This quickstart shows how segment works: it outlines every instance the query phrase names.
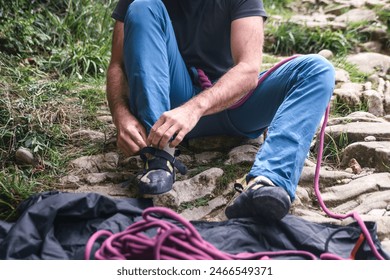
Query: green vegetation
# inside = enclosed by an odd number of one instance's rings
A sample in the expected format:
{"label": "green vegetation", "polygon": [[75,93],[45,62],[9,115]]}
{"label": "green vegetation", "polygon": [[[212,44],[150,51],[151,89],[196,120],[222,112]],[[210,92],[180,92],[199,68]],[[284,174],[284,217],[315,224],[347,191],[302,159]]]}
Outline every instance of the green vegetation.
{"label": "green vegetation", "polygon": [[387,32],[390,33],[390,9],[387,5],[387,8],[385,8],[382,6],[376,6],[374,9],[377,14],[379,19],[383,24],[387,26]]}
{"label": "green vegetation", "polygon": [[233,182],[239,178],[240,178],[249,173],[252,163],[242,163],[238,165],[228,164],[230,165],[221,165],[220,168],[223,169],[224,173],[222,177],[220,177],[217,181],[217,187],[216,191],[218,195],[219,194],[221,193],[225,190],[229,183]]}
{"label": "green vegetation", "polygon": [[390,50],[390,9],[388,5],[386,9],[383,8],[383,6],[378,6],[373,10],[375,10],[377,14],[379,19],[387,28],[387,37],[382,39],[385,41],[385,45],[384,49]]}
{"label": "green vegetation", "polygon": [[0,171],[0,219],[5,220],[10,220],[16,218],[18,214],[17,211],[17,206],[24,200],[28,198],[32,194],[44,190],[36,180],[30,180],[30,176],[19,170],[13,170],[9,168]]}
{"label": "green vegetation", "polygon": [[335,67],[340,68],[346,70],[349,74],[351,81],[357,83],[361,83],[365,82],[370,75],[366,73],[361,72],[357,67],[357,66],[346,61],[346,60],[345,56],[337,56],[336,58],[332,59],[332,62]]}
{"label": "green vegetation", "polygon": [[331,112],[330,113],[332,117],[341,117],[346,116],[352,113],[357,111],[368,112],[368,109],[367,100],[363,99],[360,103],[355,105],[356,106],[350,106],[341,101],[337,96],[333,103],[333,107]]}
{"label": "green vegetation", "polygon": [[341,162],[343,153],[345,148],[350,144],[348,140],[348,135],[345,133],[341,133],[336,139],[331,136],[332,135],[326,134],[327,141],[325,141],[326,143],[324,147],[324,159],[327,163],[331,163],[332,164],[336,167],[340,167]]}
{"label": "green vegetation", "polygon": [[265,37],[265,43],[264,50],[268,53],[287,55],[299,53],[299,54],[316,53],[324,49],[328,49],[339,55],[344,55],[354,50],[359,44],[368,41],[368,36],[360,32],[361,27],[366,25],[363,22],[356,25],[350,25],[345,31],[337,30],[332,30],[330,27],[325,29],[317,27],[309,27],[287,21],[282,23],[270,21],[266,26]]}
{"label": "green vegetation", "polygon": [[[70,133],[82,129],[104,129],[101,123],[96,120],[96,113],[100,108],[104,108],[106,103],[103,87],[105,80],[105,70],[108,64],[111,38],[110,30],[114,24],[110,16],[115,1],[64,0],[60,1],[33,1],[21,0],[0,4],[0,74],[2,78],[0,85],[0,219],[11,218],[15,215],[16,207],[21,201],[34,193],[49,189],[52,181],[66,173],[66,167],[69,160],[102,148],[88,143],[82,147],[73,147],[69,140]],[[43,168],[37,168],[33,166],[18,166],[15,162],[15,151],[20,147],[29,148],[41,163]]]}
{"label": "green vegetation", "polygon": [[210,196],[207,196],[200,198],[190,202],[183,202],[179,207],[178,211],[182,212],[183,211],[187,209],[191,209],[203,206],[207,206],[209,201],[210,201],[211,197]]}
{"label": "green vegetation", "polygon": [[1,8],[0,17],[0,25],[2,29],[0,33],[0,52],[14,56],[13,58],[27,59],[30,64],[34,64],[39,70],[59,75],[77,75],[80,79],[85,75],[97,76],[103,73],[109,57],[110,44],[108,38],[110,38],[109,30],[112,26],[110,16],[114,2],[110,0],[103,0],[91,2],[86,0],[40,1],[32,1],[23,0],[19,1],[12,1]]}

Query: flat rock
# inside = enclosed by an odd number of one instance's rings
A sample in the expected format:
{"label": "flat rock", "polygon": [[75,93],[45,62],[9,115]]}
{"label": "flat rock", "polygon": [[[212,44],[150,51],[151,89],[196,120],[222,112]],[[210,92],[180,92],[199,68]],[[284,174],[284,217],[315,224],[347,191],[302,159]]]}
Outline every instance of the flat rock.
{"label": "flat rock", "polygon": [[343,158],[341,164],[343,166],[347,166],[351,159],[354,158],[358,161],[361,166],[367,167],[374,168],[378,171],[386,172],[390,170],[390,141],[374,141],[368,142],[356,142],[346,147],[343,154]]}
{"label": "flat rock", "polygon": [[333,118],[328,121],[327,126],[331,126],[340,124],[344,124],[354,122],[372,122],[383,123],[388,121],[384,120],[386,119],[380,118],[368,112],[357,111],[357,112],[352,113],[344,117],[339,117]]}
{"label": "flat rock", "polygon": [[75,132],[70,135],[71,140],[75,143],[76,142],[81,142],[78,144],[81,144],[86,141],[89,141],[93,143],[97,143],[104,142],[106,137],[104,133],[102,132],[91,130],[80,130]]}
{"label": "flat rock", "polygon": [[380,73],[381,74],[385,74],[389,71],[390,67],[390,56],[372,52],[365,52],[367,53],[362,53],[351,55],[347,57],[347,62],[348,62],[357,66],[360,71],[367,74],[372,74],[376,72]]}
{"label": "flat rock", "polygon": [[245,163],[250,163],[254,162],[256,154],[257,154],[258,150],[258,148],[252,145],[243,145],[234,148],[228,153],[229,159],[224,163],[229,164],[237,164],[247,162]]}
{"label": "flat rock", "polygon": [[98,184],[94,185],[82,185],[77,189],[73,191],[76,193],[85,193],[94,192],[111,197],[133,197],[135,196],[135,192],[121,184]]}
{"label": "flat rock", "polygon": [[375,135],[376,139],[381,141],[390,140],[390,123],[386,122],[382,123],[362,122],[351,122],[353,123],[339,124],[341,125],[328,126],[326,129],[326,133],[332,137],[337,143],[340,137],[346,136],[348,143],[359,142],[363,141],[368,136]]}
{"label": "flat rock", "polygon": [[116,170],[118,166],[119,160],[119,155],[113,151],[109,153],[91,156],[87,156],[81,157],[70,162],[70,165],[74,173],[99,173],[105,171]]}
{"label": "flat rock", "polygon": [[334,19],[335,22],[347,23],[351,23],[367,21],[375,21],[377,16],[376,17],[376,13],[372,10],[366,9],[357,8],[359,9],[353,9],[339,16]]}
{"label": "flat rock", "polygon": [[[328,170],[325,168],[321,168],[320,171],[320,177],[319,179],[320,185],[332,185],[339,184],[342,180],[347,179],[351,179],[353,176],[353,174],[347,172],[335,170]],[[304,166],[301,175],[300,179],[299,184],[305,186],[313,186],[314,184],[315,171],[315,167],[310,167]]]}
{"label": "flat rock", "polygon": [[347,184],[325,188],[322,193],[322,197],[326,205],[333,207],[350,200],[356,199],[360,195],[364,194],[378,191],[382,189],[386,189],[390,187],[390,173],[376,173],[356,179]]}
{"label": "flat rock", "polygon": [[221,177],[224,173],[222,169],[218,168],[211,168],[189,179],[175,182],[171,191],[165,194],[158,196],[154,197],[154,205],[161,205],[173,207],[179,207],[181,203],[194,201],[195,200],[212,194],[216,187],[217,179]]}
{"label": "flat rock", "polygon": [[363,194],[357,198],[346,202],[336,207],[332,208],[333,211],[337,213],[343,213],[343,214],[354,211],[361,214],[365,214],[371,211],[376,209],[380,209],[386,213],[386,208],[389,203],[390,195],[389,191],[379,191],[374,193]]}
{"label": "flat rock", "polygon": [[215,160],[219,159],[223,157],[223,153],[215,151],[210,151],[208,152],[204,152],[197,154],[195,154],[195,159],[196,163],[201,164],[207,164]]}

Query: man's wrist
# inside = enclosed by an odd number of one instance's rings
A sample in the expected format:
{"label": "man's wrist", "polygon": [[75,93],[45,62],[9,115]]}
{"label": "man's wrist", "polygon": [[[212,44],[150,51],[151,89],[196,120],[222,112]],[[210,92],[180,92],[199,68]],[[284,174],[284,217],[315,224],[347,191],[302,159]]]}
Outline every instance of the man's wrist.
{"label": "man's wrist", "polygon": [[129,111],[127,108],[118,108],[114,110],[113,110],[111,114],[113,121],[114,125],[118,128],[118,127],[123,120],[128,120],[129,118],[133,118],[133,116]]}
{"label": "man's wrist", "polygon": [[188,106],[190,106],[191,113],[192,112],[199,115],[201,117],[205,115],[209,109],[209,105],[210,103],[207,97],[204,93],[202,93],[196,96],[188,102],[187,103]]}

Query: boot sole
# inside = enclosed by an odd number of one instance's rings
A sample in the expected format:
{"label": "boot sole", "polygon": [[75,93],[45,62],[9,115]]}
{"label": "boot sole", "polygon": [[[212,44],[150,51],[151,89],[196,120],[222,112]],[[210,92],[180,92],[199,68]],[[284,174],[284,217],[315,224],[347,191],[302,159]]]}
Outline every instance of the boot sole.
{"label": "boot sole", "polygon": [[259,217],[264,220],[271,221],[278,221],[287,215],[290,209],[291,203],[289,198],[285,190],[280,187],[262,187],[255,192],[253,196],[252,201],[253,211],[254,217]]}
{"label": "boot sole", "polygon": [[245,192],[240,195],[233,204],[225,209],[225,214],[229,219],[234,218],[246,218],[251,217],[255,219],[271,222],[279,221],[288,214],[291,204],[290,199],[284,189],[280,187],[268,186],[264,186],[254,191],[252,197]]}

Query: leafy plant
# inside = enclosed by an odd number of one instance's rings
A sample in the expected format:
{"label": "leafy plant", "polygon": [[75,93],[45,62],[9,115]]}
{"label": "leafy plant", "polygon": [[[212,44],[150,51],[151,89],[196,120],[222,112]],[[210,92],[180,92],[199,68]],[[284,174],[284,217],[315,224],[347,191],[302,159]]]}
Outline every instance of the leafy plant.
{"label": "leafy plant", "polygon": [[318,27],[314,28],[301,25],[290,21],[282,22],[271,21],[266,25],[265,34],[265,42],[264,49],[267,53],[289,55],[297,53],[303,54],[312,53],[317,53],[323,49],[329,49],[338,54],[339,55],[344,55],[350,51],[355,49],[361,42],[367,41],[367,37],[359,31],[363,23],[356,25],[352,25],[344,31],[338,30],[333,30],[329,28],[323,29]]}
{"label": "leafy plant", "polygon": [[21,0],[12,2],[1,7],[0,18],[0,44],[0,50],[8,54],[21,56],[23,59],[28,58],[46,72],[53,72],[59,74],[76,75],[82,79],[86,74],[96,76],[103,74],[108,63],[110,47],[110,30],[112,25],[110,15],[115,1],[103,0],[91,2],[86,0],[64,0],[59,2],[53,1],[33,1]]}
{"label": "leafy plant", "polygon": [[348,133],[341,133],[340,135],[336,137],[332,137],[331,135],[327,134],[326,135],[326,139],[324,147],[324,151],[323,153],[324,159],[328,164],[332,164],[338,167],[340,166],[344,149],[349,145],[348,137]]}

